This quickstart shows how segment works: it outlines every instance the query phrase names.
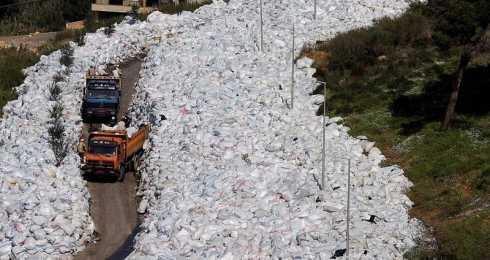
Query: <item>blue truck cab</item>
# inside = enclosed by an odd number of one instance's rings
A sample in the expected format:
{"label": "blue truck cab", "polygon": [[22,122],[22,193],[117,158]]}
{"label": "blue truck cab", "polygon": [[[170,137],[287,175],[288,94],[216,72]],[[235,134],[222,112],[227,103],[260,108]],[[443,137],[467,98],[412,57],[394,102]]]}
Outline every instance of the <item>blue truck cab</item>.
{"label": "blue truck cab", "polygon": [[86,87],[84,88],[83,97],[82,110],[81,108],[82,119],[84,123],[101,123],[112,126],[117,123],[117,116],[120,108],[121,90],[121,78],[117,75],[96,75],[95,70],[91,69],[87,74],[86,81]]}

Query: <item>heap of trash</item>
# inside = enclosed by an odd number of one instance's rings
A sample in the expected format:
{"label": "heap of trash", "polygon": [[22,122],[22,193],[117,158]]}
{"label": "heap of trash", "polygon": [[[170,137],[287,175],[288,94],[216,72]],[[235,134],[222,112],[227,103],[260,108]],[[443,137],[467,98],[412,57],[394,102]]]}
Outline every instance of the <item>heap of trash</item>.
{"label": "heap of trash", "polygon": [[[265,258],[317,258],[324,259],[346,257],[347,196],[350,190],[349,254],[357,259],[398,259],[413,246],[421,231],[418,221],[409,217],[408,210],[412,203],[404,193],[412,186],[398,166],[382,167],[383,156],[378,148],[364,137],[351,137],[339,118],[327,118],[326,141],[325,186],[322,186],[322,118],[314,115],[324,98],[310,95],[319,83],[313,76],[312,61],[306,58],[298,59],[302,46],[332,37],[339,32],[371,24],[374,19],[401,14],[409,4],[409,0],[346,0],[318,1],[317,18],[313,19],[313,0],[286,0],[264,1],[262,28],[257,1],[214,1],[193,13],[183,12],[177,16],[153,12],[144,23],[128,19],[117,25],[111,34],[104,33],[104,29],[86,36],[84,46],[73,45],[73,64],[68,67],[60,63],[61,50],[44,57],[35,65],[25,70],[26,80],[17,88],[18,98],[4,106],[0,129],[0,259],[74,255],[94,239],[94,225],[89,214],[89,193],[79,171],[80,162],[75,149],[82,130],[80,111],[85,72],[92,67],[102,70],[111,64],[117,64],[146,50],[147,54],[131,109],[135,123],[152,122],[150,146],[140,170],[141,180],[138,193],[143,197],[137,211],[143,215],[142,231],[136,238],[135,251],[128,257],[133,259],[194,257],[206,259]],[[63,103],[64,140],[67,145],[67,154],[58,166],[49,143],[50,111],[56,102]],[[53,83],[62,88],[61,101],[53,101],[49,92]],[[292,52],[293,21],[296,49]],[[295,58],[293,91],[292,62]],[[347,187],[349,172],[351,186]]]}
{"label": "heap of trash", "polygon": [[[397,166],[384,167],[379,164],[385,159],[379,149],[364,137],[355,138],[349,135],[349,128],[342,125],[340,118],[327,118],[326,143],[325,186],[322,188],[322,117],[314,116],[324,97],[310,95],[319,83],[313,76],[312,61],[306,58],[295,61],[294,88],[292,92],[292,60],[297,58],[303,45],[354,28],[371,24],[373,19],[400,14],[408,5],[407,1],[398,0],[340,1],[319,1],[317,20],[313,20],[313,1],[278,1],[263,1],[263,43],[261,45],[259,1],[217,1],[192,13],[185,12],[176,17],[155,12],[148,17],[148,23],[160,31],[161,41],[149,49],[132,107],[132,116],[139,122],[150,121],[153,126],[150,138],[152,146],[142,165],[139,194],[143,197],[138,210],[144,217],[141,233],[137,236],[135,249],[129,259],[195,257],[201,259],[269,259],[290,258],[325,259],[346,257],[346,246],[348,195],[350,190],[349,255],[356,259],[398,259],[413,246],[421,231],[419,221],[409,218],[408,211],[412,204],[405,193],[412,185]],[[292,57],[292,21],[295,25],[295,49]],[[350,172],[350,189],[347,185]]]}
{"label": "heap of trash", "polygon": [[[126,21],[116,26],[115,32],[111,35],[105,35],[102,29],[85,37],[85,45],[80,47],[72,43],[73,53],[73,64],[68,67],[59,63],[63,51],[57,51],[47,56],[42,56],[39,62],[25,70],[26,78],[23,84],[17,87],[18,99],[10,102],[3,108],[3,116],[0,122],[0,259],[23,259],[29,256],[69,256],[85,248],[86,244],[94,239],[94,225],[89,213],[89,193],[79,171],[80,160],[75,148],[80,136],[82,127],[80,108],[86,72],[90,67],[97,67],[102,70],[109,64],[116,64],[141,52],[151,35],[144,22],[130,25]],[[64,128],[64,141],[67,153],[60,165],[56,166],[55,155],[50,147],[48,130],[51,124],[50,111],[56,102],[61,102],[64,109],[62,119]],[[54,101],[50,91],[53,84],[58,84],[61,90],[61,96],[59,101]]]}

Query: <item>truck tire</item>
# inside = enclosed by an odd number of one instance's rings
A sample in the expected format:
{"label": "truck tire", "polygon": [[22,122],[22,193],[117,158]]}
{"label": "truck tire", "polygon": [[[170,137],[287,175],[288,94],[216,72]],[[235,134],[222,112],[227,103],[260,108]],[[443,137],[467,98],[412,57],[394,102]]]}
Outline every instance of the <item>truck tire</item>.
{"label": "truck tire", "polygon": [[119,182],[123,182],[124,180],[124,179],[126,172],[125,165],[121,165],[120,172],[118,180]]}

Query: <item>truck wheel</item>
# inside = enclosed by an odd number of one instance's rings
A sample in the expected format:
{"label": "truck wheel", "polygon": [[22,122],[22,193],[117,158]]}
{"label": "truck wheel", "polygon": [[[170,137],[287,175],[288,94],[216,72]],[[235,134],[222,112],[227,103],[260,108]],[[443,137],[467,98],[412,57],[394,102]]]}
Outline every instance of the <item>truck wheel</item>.
{"label": "truck wheel", "polygon": [[119,182],[123,182],[124,180],[124,179],[126,172],[125,167],[123,164],[120,169],[120,172],[118,180]]}

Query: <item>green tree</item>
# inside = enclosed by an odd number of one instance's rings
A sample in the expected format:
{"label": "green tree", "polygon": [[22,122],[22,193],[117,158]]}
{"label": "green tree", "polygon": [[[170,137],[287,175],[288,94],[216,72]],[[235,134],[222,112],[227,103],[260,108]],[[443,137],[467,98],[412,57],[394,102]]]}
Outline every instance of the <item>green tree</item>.
{"label": "green tree", "polygon": [[481,52],[485,47],[487,40],[485,36],[487,31],[490,17],[490,2],[487,0],[429,0],[427,7],[434,21],[434,31],[433,36],[434,40],[439,47],[445,49],[457,46],[462,46],[460,51],[461,53],[458,67],[453,76],[452,89],[446,112],[441,128],[448,129],[454,116],[462,80],[463,80],[464,72],[470,63],[474,56]]}
{"label": "green tree", "polygon": [[63,11],[63,16],[65,21],[75,21],[85,19],[85,18],[90,10],[90,1],[68,0],[64,0]]}
{"label": "green tree", "polygon": [[429,0],[427,6],[429,14],[433,18],[434,24],[434,32],[433,36],[436,43],[439,47],[446,48],[453,46],[464,45],[470,42],[480,30],[487,26],[490,18],[490,1],[486,0]]}

